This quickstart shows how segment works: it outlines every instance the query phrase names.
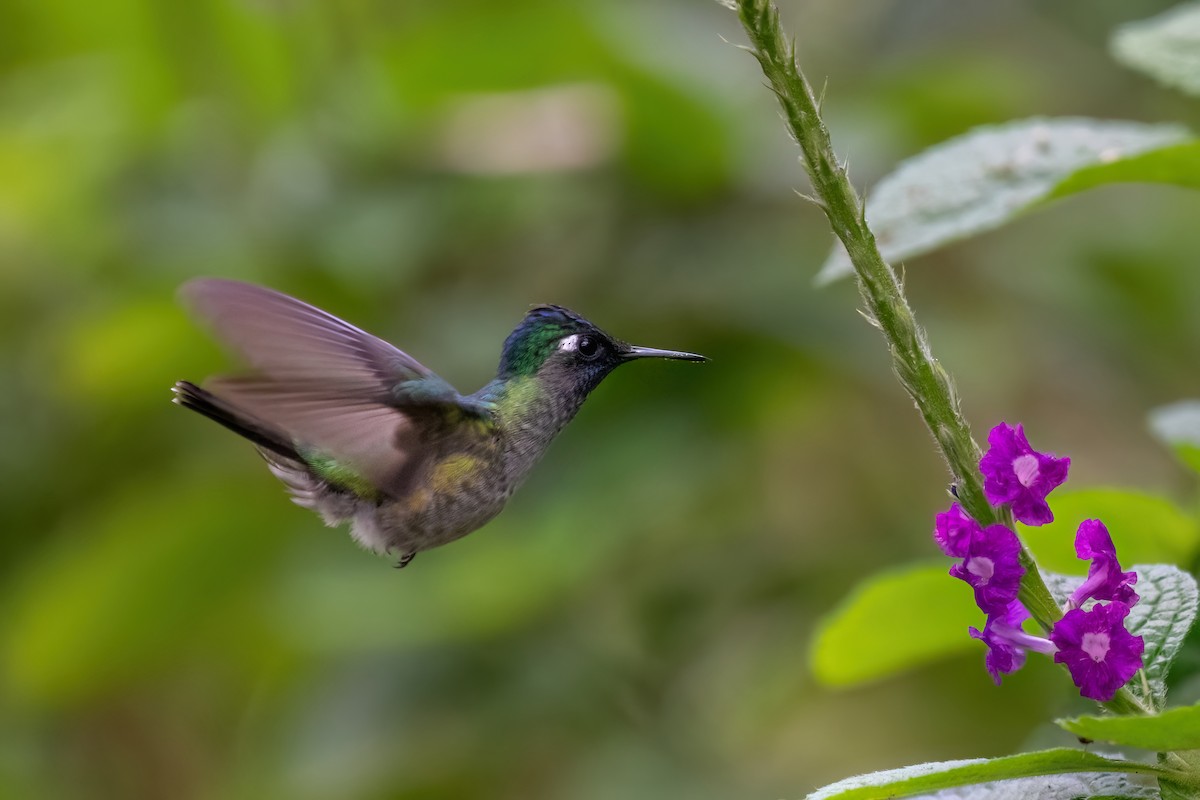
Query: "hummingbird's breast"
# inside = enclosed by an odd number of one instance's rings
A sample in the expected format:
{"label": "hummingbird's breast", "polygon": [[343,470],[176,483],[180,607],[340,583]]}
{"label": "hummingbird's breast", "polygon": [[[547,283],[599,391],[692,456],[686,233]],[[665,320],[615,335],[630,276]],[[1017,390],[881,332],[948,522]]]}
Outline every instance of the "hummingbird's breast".
{"label": "hummingbird's breast", "polygon": [[450,542],[483,526],[500,512],[557,435],[579,408],[579,398],[550,391],[534,378],[513,380],[484,390],[488,402],[492,404],[494,419],[488,424],[468,425],[437,441],[436,452],[428,457],[401,495],[389,498],[355,517],[354,536],[366,546],[380,552],[414,553]]}
{"label": "hummingbird's breast", "polygon": [[503,465],[503,450],[500,442],[494,439],[486,442],[473,442],[469,446],[449,447],[428,461],[404,496],[386,500],[379,505],[376,516],[378,527],[386,544],[384,549],[402,553],[417,552],[447,543],[479,528],[498,514],[511,494]]}
{"label": "hummingbird's breast", "polygon": [[519,487],[537,462],[541,460],[552,441],[577,412],[583,399],[567,393],[553,391],[536,378],[523,378],[509,381],[498,404],[496,413],[501,437],[505,472],[512,492]]}

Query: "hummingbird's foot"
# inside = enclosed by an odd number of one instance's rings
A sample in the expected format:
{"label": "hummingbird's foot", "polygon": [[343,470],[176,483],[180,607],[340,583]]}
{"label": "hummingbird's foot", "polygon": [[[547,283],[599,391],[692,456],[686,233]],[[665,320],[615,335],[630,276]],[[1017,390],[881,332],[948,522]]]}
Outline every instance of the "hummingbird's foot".
{"label": "hummingbird's foot", "polygon": [[401,569],[407,566],[416,556],[416,551],[412,551],[404,554],[395,566],[396,569]]}

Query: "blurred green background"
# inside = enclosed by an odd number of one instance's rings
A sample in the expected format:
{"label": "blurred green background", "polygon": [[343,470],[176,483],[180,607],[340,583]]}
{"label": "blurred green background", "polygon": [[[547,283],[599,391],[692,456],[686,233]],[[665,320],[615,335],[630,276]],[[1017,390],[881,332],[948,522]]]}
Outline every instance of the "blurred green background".
{"label": "blurred green background", "polygon": [[[977,652],[895,679],[841,692],[819,687],[808,672],[808,637],[855,581],[881,568],[935,555],[927,537],[948,478],[847,282],[817,291],[810,281],[832,242],[821,215],[795,197],[805,178],[733,15],[709,0],[465,0],[453,3],[289,0],[0,1],[0,797],[22,798],[704,798],[793,796],[850,773],[920,761],[1005,753],[1023,745],[1070,697],[1063,677],[1040,661],[994,689]],[[168,403],[171,382],[228,369],[232,363],[175,304],[175,287],[193,275],[237,276],[296,294],[399,344],[465,391],[490,378],[503,338],[532,302],[564,303],[629,341],[708,353],[708,366],[645,362],[619,371],[600,388],[501,517],[481,531],[397,571],[291,504],[248,445]],[[1001,230],[908,263],[906,285],[938,355],[955,376],[979,439],[998,420],[1023,421],[1035,444],[1072,457],[1072,486],[1127,484],[1191,502],[1191,480],[1145,432],[1149,408],[1196,394],[1200,328],[1196,233],[1200,194],[1163,186],[1116,186],[1079,196]],[[1182,122],[1200,129],[1198,104],[1118,66],[1105,49],[1112,27],[1168,8],[1171,2],[812,2],[782,4],[809,76],[829,79],[826,109],[836,145],[864,188],[906,156],[975,125],[1041,114]]]}

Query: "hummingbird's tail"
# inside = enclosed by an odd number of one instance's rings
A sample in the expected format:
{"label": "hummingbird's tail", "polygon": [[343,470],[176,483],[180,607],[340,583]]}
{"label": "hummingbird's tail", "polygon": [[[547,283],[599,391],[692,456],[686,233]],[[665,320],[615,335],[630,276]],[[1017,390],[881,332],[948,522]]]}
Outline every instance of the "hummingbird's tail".
{"label": "hummingbird's tail", "polygon": [[228,401],[187,381],[178,381],[173,388],[173,402],[211,419],[255,444],[273,474],[282,481],[297,505],[318,512],[328,525],[335,526],[353,518],[356,526],[366,526],[370,533],[354,535],[369,547],[380,537],[373,531],[376,502],[367,503],[369,513],[363,516],[364,501],[342,487],[332,484],[314,473],[307,461],[300,455],[290,436],[282,430],[260,420]]}
{"label": "hummingbird's tail", "polygon": [[260,448],[287,459],[303,464],[303,460],[289,437],[284,432],[254,418],[217,396],[188,381],[177,381],[172,390],[175,395],[173,402],[198,413],[218,423],[252,442]]}

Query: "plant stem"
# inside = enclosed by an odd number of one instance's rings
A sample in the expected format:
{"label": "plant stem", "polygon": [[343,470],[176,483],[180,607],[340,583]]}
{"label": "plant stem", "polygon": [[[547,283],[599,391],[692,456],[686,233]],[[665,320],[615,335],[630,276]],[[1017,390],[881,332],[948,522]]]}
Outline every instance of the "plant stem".
{"label": "plant stem", "polygon": [[[803,163],[816,193],[814,201],[824,210],[833,230],[847,250],[870,321],[885,335],[899,380],[913,400],[947,462],[954,479],[957,497],[969,514],[983,526],[1000,522],[1015,530],[1010,510],[993,508],[986,500],[978,467],[981,454],[962,412],[950,377],[932,355],[924,333],[917,324],[895,273],[882,257],[865,218],[864,207],[835,154],[812,89],[796,63],[794,48],[784,39],[777,11],[770,0],[727,0],[735,8],[752,44],[749,51],[755,56],[783,108],[786,124],[803,153]],[[1021,563],[1026,569],[1018,596],[1035,620],[1047,633],[1062,615],[1028,550],[1022,544]],[[1152,711],[1126,688],[1104,705],[1119,714],[1146,714]]]}
{"label": "plant stem", "polygon": [[860,291],[868,309],[870,319],[886,336],[900,381],[912,397],[954,474],[957,496],[967,511],[983,526],[1000,521],[998,513],[986,502],[976,466],[981,455],[959,410],[957,398],[947,374],[931,355],[923,333],[918,327],[893,270],[883,259],[863,215],[862,205],[842,166],[838,163],[810,86],[796,66],[792,48],[783,40],[776,11],[768,0],[739,0],[739,15],[754,45],[752,50],[782,105],[789,128],[803,152],[803,162],[823,209],[834,231],[845,247],[856,270]]}
{"label": "plant stem", "polygon": [[[898,378],[913,400],[946,460],[954,479],[957,497],[967,512],[983,526],[995,523],[1013,524],[1007,512],[994,509],[984,497],[978,465],[981,453],[962,414],[951,379],[931,353],[923,330],[918,326],[894,271],[884,260],[867,223],[862,202],[850,182],[844,167],[838,162],[810,85],[796,65],[794,49],[784,40],[776,9],[769,0],[737,0],[737,12],[753,46],[749,50],[756,57],[782,106],[786,122],[803,154],[803,162],[817,195],[816,200],[849,255],[870,320],[886,337]],[[1021,561],[1026,570],[1019,597],[1039,625],[1047,631],[1061,615],[1028,552],[1022,549]]]}

